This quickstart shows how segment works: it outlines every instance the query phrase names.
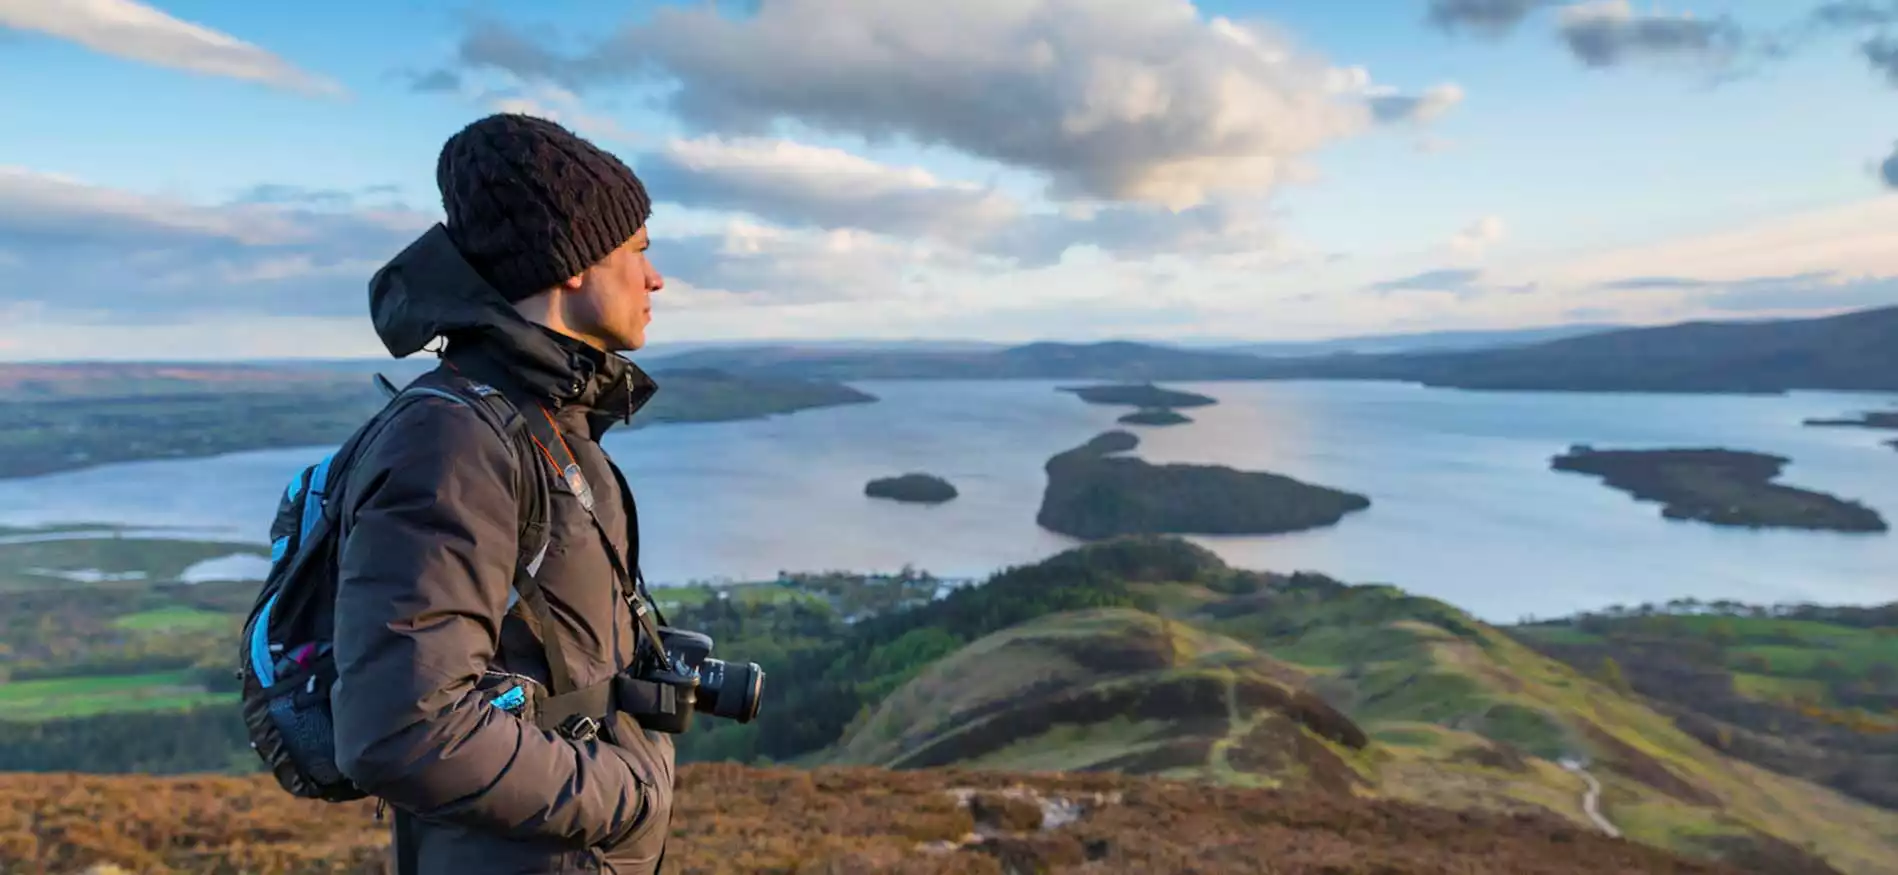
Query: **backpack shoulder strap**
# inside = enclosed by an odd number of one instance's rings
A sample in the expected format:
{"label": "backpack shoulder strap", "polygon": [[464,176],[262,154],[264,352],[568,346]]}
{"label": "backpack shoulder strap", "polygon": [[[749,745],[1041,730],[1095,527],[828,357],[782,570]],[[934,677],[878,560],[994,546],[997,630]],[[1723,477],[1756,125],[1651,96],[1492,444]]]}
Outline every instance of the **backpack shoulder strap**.
{"label": "backpack shoulder strap", "polygon": [[504,393],[489,385],[444,368],[424,374],[399,391],[381,373],[376,375],[377,386],[392,399],[412,394],[442,397],[469,407],[513,447],[518,460],[517,479],[519,551],[515,576],[506,606],[509,610],[525,598],[536,616],[529,620],[544,619],[549,615],[534,578],[550,544],[547,522],[548,486],[522,412]]}

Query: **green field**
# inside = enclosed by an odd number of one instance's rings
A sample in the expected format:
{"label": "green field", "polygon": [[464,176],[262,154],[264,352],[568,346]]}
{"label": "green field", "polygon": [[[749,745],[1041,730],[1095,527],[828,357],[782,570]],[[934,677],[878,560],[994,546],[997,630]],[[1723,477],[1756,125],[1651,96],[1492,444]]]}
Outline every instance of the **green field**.
{"label": "green field", "polygon": [[238,554],[268,556],[267,549],[252,543],[200,541],[109,536],[105,537],[76,537],[0,544],[0,592],[63,588],[78,584],[96,587],[139,589],[153,582],[176,580],[186,569],[200,562]]}
{"label": "green field", "polygon": [[208,633],[235,631],[242,621],[242,617],[235,614],[205,610],[183,606],[173,606],[118,616],[111,623],[117,628],[141,632]]}
{"label": "green field", "polygon": [[236,694],[206,692],[191,672],[175,671],[133,675],[82,677],[0,683],[0,720],[31,721],[137,711],[173,710],[204,704],[236,701]]}

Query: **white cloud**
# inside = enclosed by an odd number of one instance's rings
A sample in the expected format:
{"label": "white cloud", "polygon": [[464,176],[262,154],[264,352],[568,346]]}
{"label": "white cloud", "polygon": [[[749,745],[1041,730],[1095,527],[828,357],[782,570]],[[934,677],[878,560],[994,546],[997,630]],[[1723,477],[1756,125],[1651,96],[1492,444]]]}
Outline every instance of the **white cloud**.
{"label": "white cloud", "polygon": [[73,42],[97,52],[149,64],[208,75],[233,78],[312,95],[332,96],[344,93],[337,82],[303,71],[268,51],[224,33],[194,23],[183,21],[135,0],[0,0],[0,26],[41,33]]}
{"label": "white cloud", "polygon": [[1454,86],[1440,86],[1419,99],[1402,98],[1372,85],[1362,69],[1331,67],[1267,26],[1203,17],[1189,0],[974,0],[964,3],[892,3],[881,0],[772,0],[744,19],[724,17],[707,8],[664,8],[587,53],[561,57],[534,41],[485,24],[461,45],[461,61],[578,89],[613,79],[661,73],[678,85],[669,106],[695,130],[768,137],[782,120],[841,135],[938,145],[1046,176],[1052,198],[1127,200],[1181,209],[1238,194],[1264,194],[1296,174],[1303,158],[1326,145],[1364,132],[1376,123],[1434,116],[1461,99]]}
{"label": "white cloud", "polygon": [[971,184],[944,181],[920,167],[893,167],[838,149],[767,138],[709,138],[671,140],[663,149],[638,157],[635,168],[657,197],[703,208],[743,210],[777,223],[814,225],[829,229],[858,228],[892,234],[972,242],[1021,215],[1022,205],[1003,194]]}
{"label": "white cloud", "polygon": [[579,96],[567,89],[544,82],[532,82],[520,86],[495,89],[482,93],[477,100],[493,112],[527,114],[557,122],[588,138],[608,143],[643,145],[648,138],[637,132],[628,130],[608,115],[587,108]]}
{"label": "white cloud", "polygon": [[1451,238],[1450,248],[1458,253],[1473,256],[1482,256],[1490,246],[1502,240],[1506,235],[1506,226],[1501,218],[1493,215],[1483,217],[1462,230]]}
{"label": "white cloud", "polygon": [[1277,243],[1258,205],[1221,199],[1178,211],[1142,204],[1067,203],[1059,210],[1030,211],[1026,204],[991,188],[941,179],[923,168],[886,165],[844,150],[775,139],[707,137],[672,141],[663,149],[635,159],[636,168],[658,200],[679,202],[695,208],[742,211],[779,225],[915,238],[996,262],[996,266],[1040,266],[1057,262],[1074,246],[1092,246],[1124,258],[1143,259],[1172,254],[1225,255],[1268,251]]}
{"label": "white cloud", "polygon": [[367,312],[366,282],[372,271],[434,219],[421,214],[395,209],[312,209],[301,204],[245,201],[223,204],[199,204],[109,188],[64,176],[0,167],[0,253],[0,304],[37,305],[51,311],[128,321],[161,321],[191,312],[327,315]]}
{"label": "white cloud", "polygon": [[912,291],[922,271],[931,266],[954,266],[925,241],[912,241],[851,229],[825,230],[791,229],[738,219],[717,233],[669,237],[657,234],[649,256],[662,275],[684,281],[668,280],[667,305],[691,309],[883,299],[892,299]]}
{"label": "white cloud", "polygon": [[1683,276],[1709,280],[1740,280],[1758,277],[1834,272],[1845,275],[1898,276],[1898,198],[1886,196],[1647,243],[1537,264],[1544,277],[1564,287],[1592,286],[1633,277]]}

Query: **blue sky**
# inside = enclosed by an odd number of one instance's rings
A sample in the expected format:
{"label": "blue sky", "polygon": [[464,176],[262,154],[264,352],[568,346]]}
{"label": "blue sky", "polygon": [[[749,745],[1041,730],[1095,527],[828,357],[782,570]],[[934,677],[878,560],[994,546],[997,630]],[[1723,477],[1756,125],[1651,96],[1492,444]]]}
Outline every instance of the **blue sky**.
{"label": "blue sky", "polygon": [[[442,139],[484,113],[503,109],[548,114],[620,154],[654,187],[653,258],[670,283],[656,301],[655,341],[803,337],[971,337],[1003,340],[1213,336],[1270,339],[1397,331],[1818,313],[1898,301],[1898,196],[1880,168],[1898,145],[1898,70],[1880,69],[1867,45],[1898,36],[1898,2],[1698,1],[1659,9],[1607,0],[1355,0],[1351,3],[1146,0],[977,0],[953,6],[848,0],[624,2],[272,4],[186,0],[0,3],[0,358],[235,357],[380,353],[363,311],[368,274],[440,215],[432,168]],[[1514,7],[1513,28],[1476,21]]]}

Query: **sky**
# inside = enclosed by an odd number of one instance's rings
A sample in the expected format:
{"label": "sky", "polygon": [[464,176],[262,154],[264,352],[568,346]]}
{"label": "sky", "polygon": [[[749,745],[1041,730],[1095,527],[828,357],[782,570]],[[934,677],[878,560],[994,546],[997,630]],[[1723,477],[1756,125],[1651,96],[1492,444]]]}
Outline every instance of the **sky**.
{"label": "sky", "polygon": [[526,112],[555,120],[621,157],[652,191],[651,258],[668,283],[654,298],[653,343],[750,339],[1293,340],[1376,333],[1816,315],[1898,301],[1898,0],[1689,0],[1659,5],[1610,0],[960,0],[955,4],[880,0],[542,0],[538,2],[359,0],[290,4],[205,0],[0,0],[0,360],[386,356],[367,321],[368,277],[443,215],[433,169],[443,141],[488,112]]}

